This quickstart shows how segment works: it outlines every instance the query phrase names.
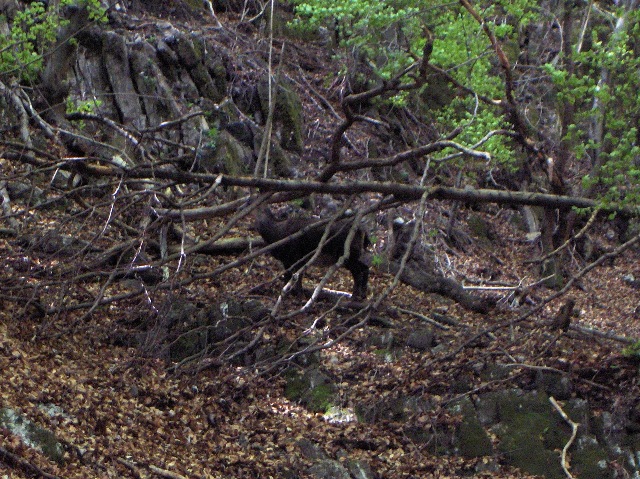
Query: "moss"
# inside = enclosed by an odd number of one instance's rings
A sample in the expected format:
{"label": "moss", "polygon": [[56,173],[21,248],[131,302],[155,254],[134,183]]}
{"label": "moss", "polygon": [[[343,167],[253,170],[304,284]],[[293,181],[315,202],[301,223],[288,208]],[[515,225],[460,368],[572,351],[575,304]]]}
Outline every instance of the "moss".
{"label": "moss", "polygon": [[541,436],[532,432],[539,427],[530,421],[536,417],[531,414],[528,419],[524,419],[508,426],[504,430],[496,431],[500,438],[499,451],[503,453],[507,463],[529,473],[546,477],[548,479],[563,478],[564,474],[560,466],[558,453],[545,449]]}
{"label": "moss", "polygon": [[336,393],[335,387],[330,381],[328,377],[317,369],[312,369],[302,374],[295,372],[287,375],[287,383],[285,387],[285,396],[292,401],[298,401],[311,411],[316,412],[325,412],[335,403]]}
{"label": "moss", "polygon": [[564,279],[560,271],[560,268],[558,262],[555,258],[550,258],[542,263],[541,272],[541,276],[545,278],[544,284],[547,288],[559,290],[564,285]]}
{"label": "moss", "polygon": [[51,460],[61,465],[64,464],[64,451],[62,446],[53,433],[36,425],[16,411],[8,408],[2,408],[0,411],[0,427],[7,429],[13,434],[17,435],[27,446],[36,448],[42,451],[43,454]]}
{"label": "moss", "polygon": [[[282,124],[282,137],[281,144],[282,148],[292,151],[298,152],[302,152],[303,148],[303,142],[302,127],[303,123],[302,116],[302,102],[296,93],[291,89],[280,84],[277,89],[276,102],[274,113],[274,119]],[[258,92],[261,110],[266,114],[269,110],[269,101],[268,82],[264,81],[258,85]]]}
{"label": "moss", "polygon": [[198,166],[203,170],[207,172],[218,173],[224,173],[235,176],[239,176],[248,172],[250,168],[251,155],[251,151],[243,145],[230,134],[225,131],[219,131],[214,142],[204,145],[202,149],[198,152]]}
{"label": "moss", "polygon": [[334,393],[333,389],[330,384],[321,384],[307,391],[304,398],[306,404],[308,409],[314,412],[326,412],[332,404]]}
{"label": "moss", "polygon": [[598,444],[595,438],[585,437],[579,439],[577,447],[572,448],[571,457],[571,467],[575,477],[583,477],[592,479],[596,479],[612,477],[611,473],[608,469],[607,463],[608,459],[607,454],[603,447]]}
{"label": "moss", "polygon": [[226,77],[227,73],[225,66],[220,61],[208,68],[208,70],[213,80],[215,86],[218,92],[226,92],[227,88],[227,81]]}
{"label": "moss", "polygon": [[198,331],[190,331],[185,333],[171,343],[169,355],[171,361],[177,363],[182,361],[185,359],[204,351],[207,344],[207,332],[202,330]]}
{"label": "moss", "polygon": [[195,84],[203,97],[207,98],[217,103],[223,100],[224,96],[218,89],[207,69],[202,63],[198,63],[191,68],[190,67],[189,73]]}
{"label": "moss", "polygon": [[383,349],[378,349],[374,350],[374,355],[378,356],[379,357],[383,360],[388,363],[390,363],[397,359],[398,355],[399,354],[397,350],[395,351],[391,349],[385,348]]}
{"label": "moss", "polygon": [[292,401],[296,402],[301,400],[305,390],[305,382],[302,376],[295,372],[291,372],[286,375],[287,380],[284,393],[286,398]]}
{"label": "moss", "polygon": [[185,0],[185,3],[189,5],[191,7],[195,9],[203,9],[203,2],[200,0]]}
{"label": "moss", "polygon": [[280,177],[292,177],[292,170],[291,161],[289,157],[284,150],[280,146],[276,144],[272,144],[270,151],[271,162],[273,166],[273,170],[276,175]]}
{"label": "moss", "polygon": [[501,424],[493,429],[500,439],[499,450],[503,453],[508,464],[512,465],[532,474],[542,475],[549,479],[565,477],[559,462],[559,450],[564,446],[570,435],[568,428],[554,412],[549,403],[546,395],[539,393],[521,394],[513,390],[498,400],[498,413]]}
{"label": "moss", "polygon": [[488,222],[478,215],[475,214],[470,216],[467,222],[469,228],[471,233],[474,237],[483,241],[491,242],[495,239],[495,234],[492,230]]}
{"label": "moss", "polygon": [[488,363],[482,371],[480,376],[483,381],[489,381],[502,380],[508,378],[513,368],[505,365],[494,363]]}
{"label": "moss", "polygon": [[493,449],[491,441],[487,433],[478,420],[475,408],[469,399],[465,397],[452,406],[450,409],[453,414],[462,414],[462,420],[456,431],[455,438],[456,445],[462,455],[469,458],[476,457],[489,456],[493,454]]}
{"label": "moss", "polygon": [[29,428],[29,439],[35,444],[37,444],[42,451],[44,455],[53,461],[61,465],[64,464],[64,452],[62,446],[51,431],[46,430],[31,424]]}
{"label": "moss", "polygon": [[433,432],[422,427],[413,426],[409,426],[402,431],[410,441],[420,444],[430,444],[435,447],[429,451],[439,454],[446,454],[446,450],[439,441],[435,441],[435,435]]}
{"label": "moss", "polygon": [[204,41],[202,37],[198,34],[199,35],[192,35],[191,38],[193,45],[193,49],[195,56],[198,60],[203,60],[206,50]]}
{"label": "moss", "polygon": [[509,219],[509,223],[514,227],[520,231],[524,232],[528,232],[527,223],[526,225],[525,219],[524,219],[522,214],[518,213],[515,213],[511,215]]}
{"label": "moss", "polygon": [[283,130],[282,147],[288,150],[299,152],[303,152],[302,127],[302,104],[299,98],[292,90],[286,89],[281,89],[278,94],[278,102],[281,108],[284,107],[287,111],[279,111],[282,116]]}

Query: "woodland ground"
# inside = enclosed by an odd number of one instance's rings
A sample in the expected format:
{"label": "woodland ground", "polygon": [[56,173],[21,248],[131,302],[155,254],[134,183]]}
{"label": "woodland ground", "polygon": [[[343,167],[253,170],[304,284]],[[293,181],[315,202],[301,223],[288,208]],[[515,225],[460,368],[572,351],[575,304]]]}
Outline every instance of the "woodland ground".
{"label": "woodland ground", "polygon": [[[142,355],[138,349],[115,346],[109,342],[110,332],[126,319],[131,304],[117,304],[97,310],[87,317],[83,310],[45,318],[15,310],[15,304],[0,298],[0,404],[17,409],[34,421],[52,430],[68,446],[66,465],[55,465],[5,431],[0,431],[1,445],[49,473],[63,478],[153,477],[153,466],[159,476],[192,478],[213,477],[253,478],[288,477],[312,463],[302,455],[296,442],[305,437],[321,445],[332,458],[345,449],[350,457],[366,460],[379,477],[390,478],[472,476],[477,460],[435,456],[407,436],[407,427],[456,422],[442,408],[404,424],[384,420],[374,424],[352,422],[333,424],[284,398],[284,379],[277,370],[259,376],[250,368],[229,365],[188,374],[172,374],[161,360]],[[477,333],[512,318],[553,293],[538,284],[528,291],[529,302],[516,308],[513,301],[518,291],[538,281],[537,265],[526,262],[540,254],[539,243],[528,241],[511,220],[515,211],[487,205],[476,211],[461,207],[456,226],[469,234],[465,219],[478,214],[492,226],[496,238],[488,242],[474,238],[464,250],[451,247],[438,235],[434,243],[442,271],[468,285],[489,284],[493,289],[478,292],[498,299],[497,308],[486,315],[474,314],[441,297],[424,294],[405,285],[396,286],[380,314],[389,318],[398,337],[424,324],[420,318],[397,308],[426,315],[434,309],[457,319],[461,326],[437,332],[438,348],[428,353],[400,347],[392,356],[382,355],[366,340],[382,328],[368,325],[321,354],[323,363],[337,381],[344,407],[395,395],[423,395],[444,406],[461,393],[451,386],[466,377],[470,385],[466,394],[506,387],[531,388],[537,366],[549,366],[570,372],[575,382],[575,395],[589,399],[593,407],[610,408],[612,404],[633,402],[639,393],[637,366],[620,353],[627,343],[591,336],[573,328],[548,348],[555,335],[547,327],[564,298],[552,302],[538,315],[494,332],[496,339],[465,343]],[[567,295],[575,298],[577,314],[572,323],[630,338],[640,338],[640,292],[622,279],[629,272],[640,278],[640,251],[636,248],[585,275]],[[299,170],[311,170],[321,163],[335,119],[322,104],[319,97],[327,98],[337,112],[339,84],[327,82],[340,67],[318,45],[295,45],[285,68],[301,92],[309,92],[310,85],[319,94],[303,94],[307,138]],[[189,298],[212,302],[229,294],[257,298],[269,305],[276,301],[278,281],[259,297],[249,293],[252,288],[279,275],[279,267],[273,259],[262,257],[247,266],[179,292]],[[491,358],[522,364],[506,382],[482,383],[472,367]],[[328,307],[321,303],[307,316],[268,326],[264,338],[299,337],[313,318]],[[372,270],[369,299],[377,297],[392,283],[392,276]],[[438,229],[447,223],[447,203],[430,204],[427,223]],[[606,249],[616,247],[606,223],[596,226],[594,238]],[[50,418],[37,405],[50,402],[64,409],[66,418]],[[229,259],[201,257],[190,271],[204,270]],[[0,258],[12,258],[14,247],[11,239],[0,239]],[[578,255],[571,255],[566,271],[573,275],[586,264]],[[478,477],[528,477],[503,467],[498,473],[474,474]],[[38,211],[37,222],[55,224],[59,211]],[[348,291],[352,279],[342,272],[330,287]],[[301,74],[296,65],[299,58],[312,59],[316,69]],[[366,148],[367,130],[349,137],[355,148]],[[0,462],[0,477],[27,477]],[[263,49],[261,42],[243,35],[236,48],[244,50],[251,40]],[[377,249],[384,245],[385,233],[380,229]],[[156,19],[140,16],[141,25]],[[341,320],[334,312],[326,322]],[[236,232],[247,235],[246,224]],[[312,274],[305,282],[320,278]],[[404,211],[410,216],[412,204]]]}

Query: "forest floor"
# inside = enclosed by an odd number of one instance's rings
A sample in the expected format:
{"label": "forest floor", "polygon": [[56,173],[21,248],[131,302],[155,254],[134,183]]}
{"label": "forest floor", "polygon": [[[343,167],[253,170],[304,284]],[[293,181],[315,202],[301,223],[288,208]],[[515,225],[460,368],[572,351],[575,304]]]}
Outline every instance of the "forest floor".
{"label": "forest floor", "polygon": [[[466,377],[470,395],[502,387],[532,388],[536,367],[547,366],[570,372],[575,379],[575,396],[587,398],[595,409],[640,398],[636,365],[621,353],[627,342],[586,334],[579,326],[632,339],[640,338],[640,292],[624,279],[627,274],[640,278],[640,250],[630,250],[583,276],[565,296],[551,302],[539,313],[523,321],[515,321],[522,312],[555,293],[538,284],[538,266],[528,261],[541,255],[538,242],[526,240],[526,233],[513,224],[514,211],[487,205],[475,211],[462,206],[455,225],[471,239],[464,249],[451,247],[438,234],[433,244],[441,271],[469,286],[490,286],[477,292],[497,299],[497,307],[486,315],[471,313],[451,301],[399,284],[383,304],[380,315],[388,318],[398,338],[426,325],[420,317],[434,310],[458,320],[458,326],[436,332],[438,347],[428,352],[401,347],[384,356],[368,340],[384,328],[368,325],[321,352],[321,362],[335,380],[344,409],[390,396],[421,395],[443,406],[403,423],[384,421],[368,424],[355,421],[335,423],[288,400],[284,394],[285,381],[279,370],[259,375],[249,367],[225,365],[190,374],[172,374],[163,360],[141,355],[137,348],[114,346],[108,338],[127,316],[130,304],[117,303],[91,312],[75,311],[44,318],[34,314],[16,314],[14,302],[0,297],[0,406],[18,409],[31,420],[53,431],[67,448],[65,465],[54,464],[4,430],[0,431],[1,445],[47,473],[64,478],[160,477],[177,478],[258,478],[303,477],[312,461],[300,452],[299,441],[304,437],[320,445],[330,457],[340,457],[341,451],[369,463],[377,477],[392,479],[419,477],[530,477],[503,466],[496,472],[474,473],[480,460],[429,454],[426,445],[415,443],[406,433],[409,427],[456,423],[443,407],[461,394],[451,386]],[[307,132],[306,147],[299,166],[300,172],[317,168],[326,156],[327,141],[338,121],[328,109],[323,98],[338,112],[341,84],[327,82],[340,68],[325,50],[316,45],[296,45],[290,58],[313,59],[315,67],[300,74],[294,59],[287,62],[287,73],[301,91],[314,92],[303,96]],[[279,276],[279,264],[263,256],[246,268],[230,270],[216,280],[192,286],[182,293],[199,301],[214,301],[227,295],[256,298],[271,306],[279,294],[278,281],[260,296],[250,293],[258,284]],[[263,339],[300,336],[328,306],[320,302],[305,316],[270,325]],[[482,383],[473,367],[492,357],[519,363],[509,382]],[[549,323],[568,295],[576,301],[572,329],[562,335],[549,331]],[[432,203],[425,222],[438,232],[447,224],[449,204]],[[378,297],[392,284],[393,276],[372,268],[369,299]],[[482,218],[492,228],[492,240],[474,238],[465,221],[474,214]],[[0,237],[1,277],[17,259],[14,241]],[[606,223],[596,226],[592,235],[606,251],[618,246]],[[59,210],[39,210],[38,224],[57,224]],[[355,150],[366,151],[368,130],[348,137]],[[570,253],[566,273],[573,276],[588,263]],[[352,278],[341,272],[329,287],[348,292]],[[468,341],[479,333],[503,322],[505,327],[494,331],[495,340]],[[21,479],[28,476],[0,461],[0,476]],[[226,259],[208,257],[197,261],[197,269],[212,268]],[[380,237],[373,249],[381,249],[385,244],[384,218],[375,218]],[[40,405],[56,404],[65,415],[50,417]],[[308,286],[321,277],[317,271],[304,280]],[[333,312],[325,321],[340,321],[340,314]],[[289,305],[300,305],[300,299],[291,298]],[[142,23],[155,19],[140,17]]]}

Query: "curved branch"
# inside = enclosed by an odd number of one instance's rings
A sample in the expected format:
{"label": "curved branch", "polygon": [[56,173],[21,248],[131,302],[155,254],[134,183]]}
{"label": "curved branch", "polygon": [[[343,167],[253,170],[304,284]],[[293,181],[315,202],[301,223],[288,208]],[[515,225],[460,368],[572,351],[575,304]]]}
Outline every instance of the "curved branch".
{"label": "curved branch", "polygon": [[566,475],[569,479],[573,479],[573,477],[568,469],[567,454],[569,449],[573,443],[576,437],[579,425],[579,424],[571,420],[561,407],[560,407],[555,398],[552,395],[549,400],[554,408],[561,416],[570,426],[572,430],[571,437],[564,446],[562,450],[561,459],[561,464],[562,468]]}

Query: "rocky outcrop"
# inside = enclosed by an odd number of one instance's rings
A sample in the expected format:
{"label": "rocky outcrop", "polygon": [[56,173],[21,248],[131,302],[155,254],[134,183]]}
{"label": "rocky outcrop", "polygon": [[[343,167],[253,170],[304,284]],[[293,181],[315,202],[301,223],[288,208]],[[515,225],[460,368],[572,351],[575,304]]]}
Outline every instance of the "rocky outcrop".
{"label": "rocky outcrop", "polygon": [[[201,162],[203,171],[244,174],[253,172],[263,136],[263,126],[269,113],[267,80],[258,74],[240,81],[234,72],[243,68],[224,46],[232,41],[223,30],[184,33],[165,20],[136,30],[113,15],[108,30],[88,23],[83,10],[70,12],[71,25],[78,33],[71,44],[69,27],[60,32],[59,48],[65,55],[51,55],[45,67],[41,92],[48,113],[46,120],[64,130],[62,137],[67,147],[81,154],[111,160],[118,158],[130,165],[144,162],[147,155],[181,158],[180,166],[190,169]],[[303,150],[302,103],[294,90],[284,83],[275,88],[274,130],[271,140],[270,164],[273,174],[283,176],[292,175],[291,156]],[[251,141],[236,137],[233,126],[241,123],[251,130]],[[252,72],[269,71],[265,63],[261,68],[252,68]]]}
{"label": "rocky outcrop", "polygon": [[[569,469],[575,477],[587,477],[597,479],[610,479],[617,477],[614,465],[625,468],[629,475],[640,474],[640,466],[637,461],[640,442],[640,430],[637,411],[593,412],[587,400],[571,397],[571,385],[553,385],[561,379],[555,372],[545,372],[536,377],[536,390],[507,389],[481,393],[473,397],[462,395],[447,405],[447,411],[456,421],[416,423],[415,418],[427,416],[439,408],[437,402],[424,397],[395,395],[377,400],[359,400],[353,410],[341,410],[340,422],[357,421],[370,424],[393,422],[399,424],[411,440],[426,447],[434,454],[478,459],[477,472],[497,471],[501,465],[513,466],[527,473],[551,479],[560,479],[566,476],[561,464],[561,452],[571,437],[571,428],[551,404],[552,391],[565,399],[560,406],[570,419],[578,425],[577,436],[568,449]],[[324,412],[324,419],[331,422],[335,416],[336,403],[345,402],[345,397],[337,398],[335,385],[328,375],[323,373],[315,365],[303,373],[289,373],[287,388],[289,398],[316,412]],[[331,470],[335,475],[330,477],[348,477],[343,469],[335,469],[336,464],[319,445],[305,443],[299,444],[304,454],[315,460],[313,476],[324,477]]]}

